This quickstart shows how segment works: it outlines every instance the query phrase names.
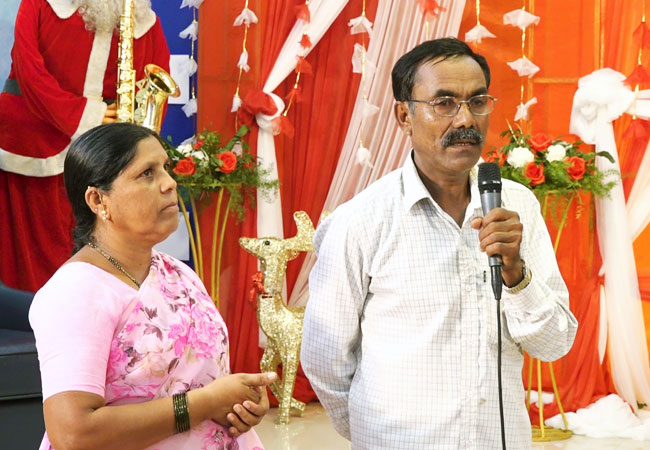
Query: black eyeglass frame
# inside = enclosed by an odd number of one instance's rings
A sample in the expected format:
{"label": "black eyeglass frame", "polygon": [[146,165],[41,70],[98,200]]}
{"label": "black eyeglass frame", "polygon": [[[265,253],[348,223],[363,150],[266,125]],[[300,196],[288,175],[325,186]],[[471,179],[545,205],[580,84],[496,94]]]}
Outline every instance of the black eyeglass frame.
{"label": "black eyeglass frame", "polygon": [[[494,97],[487,94],[479,94],[481,95],[476,95],[466,100],[459,100],[454,97],[450,96],[446,96],[438,97],[432,100],[421,100],[411,99],[406,102],[411,102],[422,103],[427,104],[432,107],[433,111],[438,115],[445,117],[454,117],[458,114],[463,103],[467,104],[470,111],[473,115],[479,116],[483,116],[491,114],[494,110],[494,106],[498,99]],[[478,97],[484,97],[491,100],[492,109],[486,113],[480,113],[478,114],[473,111],[470,102]],[[441,100],[445,100],[450,99],[457,103],[456,109],[453,114],[441,114],[436,110],[436,106],[440,103]]]}

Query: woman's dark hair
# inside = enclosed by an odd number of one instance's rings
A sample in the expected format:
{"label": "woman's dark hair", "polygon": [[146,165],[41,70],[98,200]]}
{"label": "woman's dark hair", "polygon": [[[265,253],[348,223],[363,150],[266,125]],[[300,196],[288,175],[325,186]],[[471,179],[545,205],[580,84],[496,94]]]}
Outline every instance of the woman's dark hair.
{"label": "woman's dark hair", "polygon": [[396,101],[406,101],[411,100],[412,89],[415,83],[415,78],[418,70],[421,65],[432,60],[441,58],[440,61],[459,56],[468,56],[475,60],[481,68],[484,74],[487,88],[490,84],[490,70],[488,65],[486,59],[482,56],[473,52],[471,48],[465,43],[455,38],[441,38],[435,40],[427,41],[417,46],[403,56],[397,61],[392,70],[392,84],[394,97]]}
{"label": "woman's dark hair", "polygon": [[93,186],[104,192],[110,191],[113,182],[134,157],[138,143],[142,140],[152,136],[160,140],[159,136],[155,132],[143,127],[129,123],[113,123],[95,127],[84,133],[71,144],[64,162],[64,181],[67,194],[76,222],[76,227],[73,232],[74,246],[73,254],[92,240],[92,234],[94,230],[97,216],[91,211],[85,200],[85,194],[88,187]]}

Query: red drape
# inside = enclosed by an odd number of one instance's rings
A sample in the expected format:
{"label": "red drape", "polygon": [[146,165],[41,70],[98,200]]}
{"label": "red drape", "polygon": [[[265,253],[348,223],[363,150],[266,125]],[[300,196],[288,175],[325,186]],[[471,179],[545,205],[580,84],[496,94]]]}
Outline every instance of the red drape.
{"label": "red drape", "polygon": [[[302,102],[293,104],[287,115],[297,131],[292,139],[282,136],[276,137],[276,151],[283,209],[284,233],[288,238],[297,232],[292,216],[294,211],[305,210],[317,224],[337,163],[356,96],[361,75],[352,73],[351,61],[354,43],[361,41],[362,37],[349,35],[348,21],[362,13],[362,0],[351,0],[307,58],[313,69],[313,75],[301,75]],[[231,369],[235,372],[259,372],[258,328],[255,314],[248,304],[248,292],[251,286],[250,278],[257,269],[257,260],[238,247],[236,237],[256,235],[255,214],[248,214],[243,224],[238,226],[231,221],[228,226],[229,234],[224,250],[221,297],[226,304],[221,307],[229,329],[231,346]],[[232,34],[219,45],[201,49],[199,65],[201,93],[199,97],[199,126],[215,123],[225,123],[234,130],[234,114],[223,116],[222,110],[229,109],[236,79],[235,65],[241,48],[241,33],[232,33],[232,21],[245,5],[243,1],[226,1],[228,14],[220,23]],[[261,2],[251,2],[249,7],[259,14],[260,24],[251,27],[249,38],[256,39],[258,46],[249,46],[249,52],[254,59],[253,68],[241,93],[242,97],[253,87],[262,88],[295,21],[295,6],[305,3],[298,0],[283,0],[270,3],[261,8]],[[294,396],[303,401],[314,400],[315,396],[303,374],[299,371]],[[305,255],[289,263],[287,271],[287,283],[290,293]],[[291,74],[274,92],[284,98],[295,83],[295,74]],[[204,20],[214,22],[212,14],[223,9],[207,2],[201,10]],[[200,42],[210,41],[218,31],[204,26]],[[256,129],[246,139],[252,151],[256,152]],[[228,64],[206,55],[225,52],[228,56]],[[213,210],[208,210],[201,219],[207,229],[212,220]],[[366,14],[372,22],[376,11],[376,2],[367,6]],[[215,80],[214,73],[222,73],[225,79]],[[328,121],[321,120],[325,114]]]}

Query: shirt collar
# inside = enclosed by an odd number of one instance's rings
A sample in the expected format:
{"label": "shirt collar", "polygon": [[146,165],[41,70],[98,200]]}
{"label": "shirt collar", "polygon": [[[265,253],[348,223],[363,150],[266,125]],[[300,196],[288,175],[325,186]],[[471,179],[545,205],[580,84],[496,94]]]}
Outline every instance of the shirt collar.
{"label": "shirt collar", "polygon": [[[413,149],[411,150],[402,168],[402,172],[404,191],[404,206],[406,211],[409,211],[415,204],[424,199],[429,198],[434,205],[435,202],[426,188],[418,172],[413,159],[414,155]],[[471,169],[469,176],[470,182],[470,194],[471,198],[466,211],[466,219],[473,217],[477,211],[479,216],[481,209],[480,195],[478,189],[477,179],[478,175],[478,164]]]}

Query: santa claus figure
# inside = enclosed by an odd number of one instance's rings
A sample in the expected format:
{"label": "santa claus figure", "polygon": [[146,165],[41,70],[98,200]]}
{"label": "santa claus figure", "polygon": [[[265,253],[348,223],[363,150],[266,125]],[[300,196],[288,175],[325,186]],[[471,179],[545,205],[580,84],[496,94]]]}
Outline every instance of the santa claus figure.
{"label": "santa claus figure", "polygon": [[[115,120],[115,106],[117,74],[117,48],[119,40],[119,22],[122,0],[22,0],[16,20],[11,72],[0,96],[0,280],[10,286],[32,291],[39,289],[72,252],[71,231],[74,227],[71,209],[64,190],[62,174],[65,155],[71,140],[94,126]],[[138,80],[144,77],[143,67],[151,62],[169,71],[169,52],[159,20],[153,11],[149,0],[136,0],[133,64]]]}

